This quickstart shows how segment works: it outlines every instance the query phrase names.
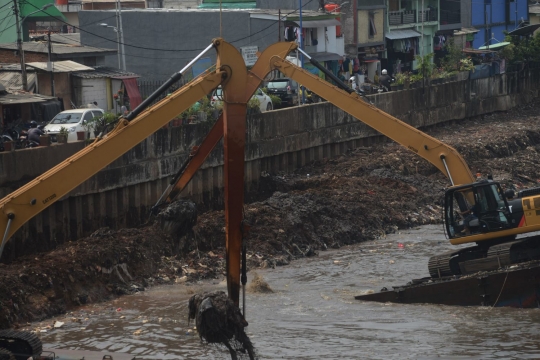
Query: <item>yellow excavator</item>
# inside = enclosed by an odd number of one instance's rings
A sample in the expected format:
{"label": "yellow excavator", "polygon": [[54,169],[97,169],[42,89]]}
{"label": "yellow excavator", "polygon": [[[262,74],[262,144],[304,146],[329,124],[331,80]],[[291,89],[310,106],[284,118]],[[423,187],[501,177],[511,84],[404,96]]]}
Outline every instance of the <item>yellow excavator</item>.
{"label": "yellow excavator", "polygon": [[[474,247],[433,257],[428,264],[431,277],[442,277],[465,273],[489,264],[490,248],[508,251],[507,262],[522,261],[530,256],[530,248],[538,249],[533,240],[514,242],[515,235],[540,230],[540,188],[520,191],[515,199],[509,200],[498,183],[491,180],[476,181],[465,162],[455,149],[382,111],[363,99],[361,94],[354,91],[292,43],[283,42],[272,45],[260,54],[256,64],[248,71],[238,50],[219,37],[183,69],[174,75],[139,106],[121,120],[111,132],[97,137],[93,143],[6,197],[0,200],[0,234],[3,234],[0,246],[0,256],[5,244],[18,229],[29,220],[163,126],[172,118],[183,111],[221,85],[223,90],[223,112],[201,144],[196,147],[171,181],[168,188],[154,207],[155,211],[173,201],[187,184],[218,142],[223,138],[224,152],[227,283],[229,297],[239,306],[240,284],[246,285],[246,251],[243,239],[248,230],[243,220],[244,186],[244,155],[247,103],[268,73],[278,70],[341,109],[429,161],[447,176],[451,186],[446,190],[444,218],[446,232],[452,244],[477,243]],[[216,70],[208,71],[154,105],[148,106],[160,95],[181,78],[183,73],[212,48],[217,52]],[[42,345],[26,334],[9,330],[0,332],[0,347],[29,357],[39,358]],[[315,66],[327,75],[336,85],[331,84],[285,60],[286,56],[293,50],[299,50]],[[471,212],[474,207],[474,217],[460,217],[459,213]]]}

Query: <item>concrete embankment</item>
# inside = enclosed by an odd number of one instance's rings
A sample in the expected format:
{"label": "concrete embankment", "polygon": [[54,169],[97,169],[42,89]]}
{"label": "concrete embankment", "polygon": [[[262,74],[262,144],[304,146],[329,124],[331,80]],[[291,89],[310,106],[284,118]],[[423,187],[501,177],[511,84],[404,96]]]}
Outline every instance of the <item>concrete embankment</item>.
{"label": "concrete embankment", "polygon": [[[146,221],[149,208],[166,188],[170,179],[194,145],[200,142],[208,130],[208,124],[196,124],[159,130],[148,138],[30,221],[14,235],[15,240],[6,249],[4,256],[9,259],[35,251],[49,250],[66,241],[77,239],[105,226],[116,228],[136,226]],[[328,102],[270,112],[250,117],[247,128],[246,165],[246,190],[256,190],[261,174],[265,172],[291,171],[313,161],[334,157],[353,149],[387,139]],[[418,128],[424,128],[497,111],[505,111],[529,102],[538,97],[539,69],[504,74],[484,79],[457,81],[430,87],[374,95],[369,97],[376,106]],[[5,196],[82,148],[82,142],[41,148],[0,153],[0,196]],[[220,144],[214,151],[183,193],[204,208],[219,208],[223,201],[223,182],[222,149]]]}

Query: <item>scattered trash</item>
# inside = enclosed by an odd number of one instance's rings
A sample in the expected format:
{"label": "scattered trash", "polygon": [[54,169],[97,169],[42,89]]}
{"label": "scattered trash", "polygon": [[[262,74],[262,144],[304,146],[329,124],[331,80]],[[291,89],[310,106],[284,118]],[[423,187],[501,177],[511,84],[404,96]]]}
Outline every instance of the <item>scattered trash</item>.
{"label": "scattered trash", "polygon": [[56,321],[55,320],[54,326],[53,324],[54,328],[59,328],[63,326],[64,324],[64,322]]}
{"label": "scattered trash", "polygon": [[402,243],[398,243],[398,247],[400,248],[404,248],[404,244]]}
{"label": "scattered trash", "polygon": [[187,276],[183,276],[179,278],[177,278],[175,279],[175,283],[183,283],[187,281]]}
{"label": "scattered trash", "polygon": [[394,264],[396,262],[394,260],[390,260],[389,262],[390,264]]}
{"label": "scattered trash", "polygon": [[336,260],[332,262],[335,264],[339,264],[342,262],[338,260]]}
{"label": "scattered trash", "polygon": [[118,312],[122,311],[122,308],[117,308],[116,311]]}

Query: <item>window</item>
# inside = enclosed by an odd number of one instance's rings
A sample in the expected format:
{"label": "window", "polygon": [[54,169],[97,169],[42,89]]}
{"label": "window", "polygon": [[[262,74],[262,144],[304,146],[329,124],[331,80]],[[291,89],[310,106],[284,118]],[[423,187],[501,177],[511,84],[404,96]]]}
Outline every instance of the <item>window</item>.
{"label": "window", "polygon": [[377,33],[376,27],[375,24],[375,13],[371,11],[369,13],[369,38],[374,38],[374,37]]}

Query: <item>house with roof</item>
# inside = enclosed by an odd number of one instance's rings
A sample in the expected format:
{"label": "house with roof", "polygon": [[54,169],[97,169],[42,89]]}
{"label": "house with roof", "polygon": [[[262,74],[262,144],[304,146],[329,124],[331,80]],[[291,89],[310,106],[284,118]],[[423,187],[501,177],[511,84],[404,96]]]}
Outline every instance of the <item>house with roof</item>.
{"label": "house with roof", "polygon": [[[57,113],[61,111],[61,103],[54,97],[13,90],[13,84],[3,77],[3,73],[0,71],[0,129],[2,132],[10,128],[22,127],[22,124],[31,120],[35,120],[43,123],[51,120]],[[8,90],[4,84],[11,86],[11,90]]]}
{"label": "house with roof", "polygon": [[103,109],[117,114],[123,104],[129,109],[133,109],[140,104],[142,100],[137,83],[138,75],[134,73],[104,66],[97,66],[89,71],[79,71],[71,73],[71,87],[72,105],[75,107],[80,107],[90,103],[97,102],[98,106]]}
{"label": "house with roof", "polygon": [[[97,102],[98,106],[105,110],[114,112],[119,111],[121,106],[125,105],[130,109],[141,103],[142,99],[137,84],[138,74],[117,69],[100,66],[90,67],[71,61],[52,62],[52,72],[48,62],[33,62],[27,63],[27,76],[30,92],[22,92],[22,85],[20,65],[16,64],[0,64],[0,82],[8,93],[17,94],[32,93],[52,99],[63,101],[59,106],[63,109],[79,108],[91,103]],[[58,109],[53,116],[60,111]]]}

